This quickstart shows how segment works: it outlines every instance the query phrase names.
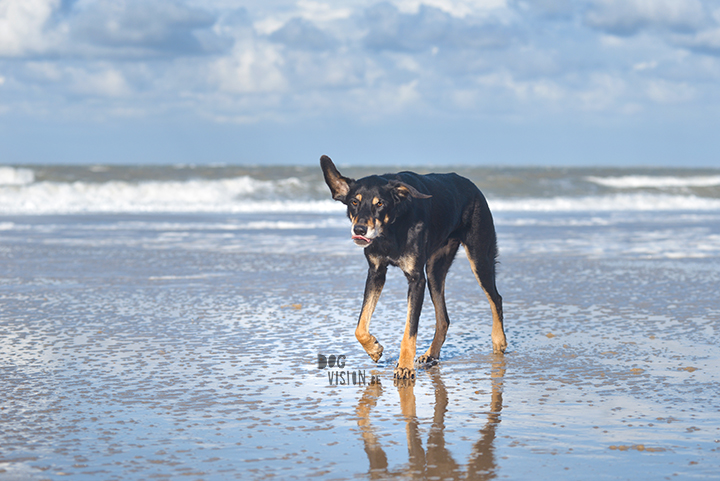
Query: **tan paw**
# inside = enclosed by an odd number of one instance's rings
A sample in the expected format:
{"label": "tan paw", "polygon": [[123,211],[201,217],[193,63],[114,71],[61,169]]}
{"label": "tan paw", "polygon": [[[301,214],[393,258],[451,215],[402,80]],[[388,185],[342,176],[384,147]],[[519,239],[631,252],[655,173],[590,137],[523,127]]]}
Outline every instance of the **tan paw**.
{"label": "tan paw", "polygon": [[504,353],[507,347],[507,343],[504,338],[501,342],[495,343],[493,340],[493,353],[497,354],[501,354]]}
{"label": "tan paw", "polygon": [[415,379],[415,372],[414,368],[410,368],[400,367],[399,365],[395,367],[394,374],[394,379]]}
{"label": "tan paw", "polygon": [[438,363],[439,359],[440,358],[438,358],[426,353],[426,354],[422,355],[417,358],[417,363],[420,364],[426,364],[430,366],[436,365]]}
{"label": "tan paw", "polygon": [[367,351],[368,354],[374,362],[378,362],[382,355],[384,349],[382,345],[381,345],[376,339],[374,343]]}

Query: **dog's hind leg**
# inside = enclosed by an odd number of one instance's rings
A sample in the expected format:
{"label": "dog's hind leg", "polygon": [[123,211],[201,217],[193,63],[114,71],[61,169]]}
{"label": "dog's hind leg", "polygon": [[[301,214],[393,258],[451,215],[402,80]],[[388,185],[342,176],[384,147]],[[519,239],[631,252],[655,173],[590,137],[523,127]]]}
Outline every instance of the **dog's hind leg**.
{"label": "dog's hind leg", "polygon": [[426,266],[427,279],[430,295],[435,309],[436,325],[435,335],[431,344],[426,353],[416,359],[420,363],[435,363],[440,357],[440,352],[446,337],[447,331],[450,323],[446,307],[445,296],[445,278],[458,250],[459,244],[459,240],[450,240],[445,246],[439,249],[431,255]]}
{"label": "dog's hind leg", "polygon": [[387,266],[372,262],[372,260],[368,259],[370,265],[367,277],[362,308],[355,333],[356,337],[373,361],[377,362],[381,358],[383,351],[383,347],[374,336],[369,333],[369,324],[385,282]]}
{"label": "dog's hind leg", "polygon": [[486,255],[474,252],[471,246],[465,245],[467,255],[476,278],[486,295],[490,303],[493,317],[493,324],[491,336],[493,344],[493,350],[496,354],[504,352],[507,346],[506,336],[504,332],[502,298],[497,290],[495,282],[495,260],[490,258]]}
{"label": "dog's hind leg", "polygon": [[502,299],[497,290],[495,279],[496,275],[495,269],[497,253],[496,237],[491,215],[485,203],[484,208],[479,209],[480,214],[475,213],[472,224],[463,241],[464,246],[474,274],[490,303],[493,317],[493,324],[491,336],[493,345],[493,352],[498,353],[504,352],[507,346],[507,342],[504,330]]}

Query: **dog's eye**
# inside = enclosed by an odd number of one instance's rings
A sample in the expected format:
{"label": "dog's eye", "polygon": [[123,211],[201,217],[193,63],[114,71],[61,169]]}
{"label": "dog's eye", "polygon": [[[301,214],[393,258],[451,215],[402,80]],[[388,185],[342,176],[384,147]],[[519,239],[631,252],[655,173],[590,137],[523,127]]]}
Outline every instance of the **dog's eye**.
{"label": "dog's eye", "polygon": [[376,207],[378,207],[378,208],[383,206],[385,204],[381,201],[379,201],[376,203]]}
{"label": "dog's eye", "polygon": [[353,206],[357,206],[358,204],[358,200],[354,199],[351,201],[351,205]]}

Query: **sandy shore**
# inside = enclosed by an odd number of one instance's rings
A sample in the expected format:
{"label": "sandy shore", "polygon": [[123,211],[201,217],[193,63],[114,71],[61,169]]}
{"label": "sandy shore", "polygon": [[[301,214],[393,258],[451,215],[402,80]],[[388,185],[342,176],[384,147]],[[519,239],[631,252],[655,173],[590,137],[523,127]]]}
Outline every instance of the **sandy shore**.
{"label": "sandy shore", "polygon": [[[1,235],[0,322],[0,476],[3,480],[90,479],[318,479],[715,479],[720,471],[720,316],[720,258],[654,257],[617,247],[597,254],[591,249],[593,236],[626,239],[658,232],[651,224],[615,225],[610,233],[599,223],[578,229],[530,226],[500,218],[501,261],[499,287],[504,298],[509,349],[505,356],[491,355],[489,306],[460,255],[446,283],[451,327],[440,365],[419,372],[415,385],[394,386],[392,378],[405,316],[405,280],[398,271],[391,272],[371,328],[387,350],[377,366],[367,357],[353,337],[366,269],[360,250],[348,241],[345,227],[306,231],[221,228],[236,216],[125,216],[6,217]],[[419,336],[419,351],[429,344],[434,321],[427,296]],[[344,367],[318,369],[318,354],[344,356]],[[330,383],[341,370],[350,383]]]}

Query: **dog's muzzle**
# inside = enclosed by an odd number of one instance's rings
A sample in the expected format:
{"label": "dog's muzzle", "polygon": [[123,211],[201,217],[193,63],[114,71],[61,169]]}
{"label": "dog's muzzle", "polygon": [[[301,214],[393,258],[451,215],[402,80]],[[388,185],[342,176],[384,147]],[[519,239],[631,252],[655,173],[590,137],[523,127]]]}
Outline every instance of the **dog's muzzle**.
{"label": "dog's muzzle", "polygon": [[351,231],[352,233],[352,239],[356,245],[363,247],[369,246],[373,241],[373,239],[377,237],[378,233],[374,228],[368,228],[368,226],[360,224],[354,224]]}

